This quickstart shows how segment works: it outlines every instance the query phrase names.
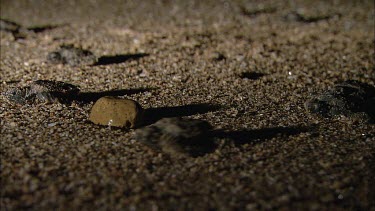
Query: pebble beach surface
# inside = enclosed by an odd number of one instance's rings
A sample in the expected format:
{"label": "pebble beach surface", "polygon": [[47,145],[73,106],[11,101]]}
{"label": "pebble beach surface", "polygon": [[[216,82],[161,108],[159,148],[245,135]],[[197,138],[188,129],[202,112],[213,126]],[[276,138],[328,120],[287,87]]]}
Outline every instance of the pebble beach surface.
{"label": "pebble beach surface", "polygon": [[[248,210],[273,209],[300,210],[375,210],[375,126],[373,122],[375,68],[374,53],[374,1],[314,1],[306,0],[284,1],[197,1],[153,1],[94,1],[78,0],[56,1],[23,0],[15,1],[0,0],[0,128],[0,153],[1,159],[0,210]],[[125,99],[135,105],[127,112],[143,110],[139,118],[130,113],[119,115],[109,112],[106,108],[119,112],[112,101],[125,102],[119,99]],[[96,111],[97,117],[90,119],[90,114],[95,103],[103,97],[108,101]],[[119,126],[108,119],[107,114],[119,117]]]}

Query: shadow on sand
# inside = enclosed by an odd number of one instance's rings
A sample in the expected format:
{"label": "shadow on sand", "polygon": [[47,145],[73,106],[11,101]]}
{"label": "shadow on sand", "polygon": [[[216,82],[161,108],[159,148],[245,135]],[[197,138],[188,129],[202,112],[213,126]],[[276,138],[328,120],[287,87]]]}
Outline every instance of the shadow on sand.
{"label": "shadow on sand", "polygon": [[[194,157],[202,156],[212,152],[217,148],[218,144],[217,139],[228,139],[233,142],[235,146],[240,146],[249,143],[258,143],[277,137],[282,137],[295,135],[313,130],[314,127],[308,126],[290,126],[286,127],[275,127],[251,130],[247,129],[242,129],[234,131],[220,130],[213,130],[208,132],[185,143],[184,142],[185,147],[191,149],[190,154]],[[171,107],[152,108],[146,109],[144,113],[145,121],[143,127],[154,123],[163,118],[167,118],[188,116],[197,114],[201,114],[218,110],[223,107],[218,105],[208,104],[202,103],[204,104],[195,104]]]}
{"label": "shadow on sand", "polygon": [[289,136],[296,135],[300,133],[307,132],[311,131],[312,127],[291,126],[289,127],[278,127],[250,130],[227,131],[219,130],[214,130],[208,133],[203,137],[202,136],[198,141],[194,139],[193,144],[196,150],[190,154],[194,157],[198,157],[212,152],[216,149],[218,145],[214,138],[223,138],[228,139],[233,142],[236,147],[240,146],[244,144],[253,143],[259,143],[278,136]]}
{"label": "shadow on sand", "polygon": [[302,133],[311,131],[315,127],[297,126],[290,126],[288,127],[276,127],[259,129],[249,130],[248,129],[235,131],[226,131],[220,130],[212,131],[211,136],[219,138],[224,138],[232,140],[235,145],[237,146],[249,143],[257,142],[261,142],[278,136],[289,136],[296,135]]}
{"label": "shadow on sand", "polygon": [[84,104],[97,101],[100,98],[106,96],[121,96],[135,94],[150,91],[154,89],[150,88],[140,88],[138,89],[128,89],[114,90],[98,92],[87,92],[79,93],[74,100],[79,101],[77,102],[82,103]]}
{"label": "shadow on sand", "polygon": [[40,26],[30,27],[26,29],[35,33],[40,33],[45,31],[52,30],[56,28],[57,28],[67,25],[66,24],[62,25],[46,25]]}
{"label": "shadow on sand", "polygon": [[144,125],[150,125],[163,118],[179,117],[195,115],[196,114],[201,114],[210,112],[215,111],[221,108],[220,106],[211,104],[203,103],[199,104],[195,104],[179,106],[168,107],[152,108],[146,109],[144,113],[145,121]]}
{"label": "shadow on sand", "polygon": [[189,154],[193,157],[199,157],[211,153],[215,151],[219,145],[217,139],[222,138],[227,139],[227,141],[232,141],[236,147],[238,147],[244,144],[253,143],[260,143],[268,140],[275,137],[284,137],[289,136],[296,135],[300,133],[307,132],[311,131],[311,127],[290,126],[292,127],[278,127],[250,130],[227,131],[219,130],[214,130],[190,140],[185,142],[180,141],[179,145],[183,148],[189,149]]}
{"label": "shadow on sand", "polygon": [[117,64],[125,62],[129,60],[138,59],[144,57],[149,56],[149,54],[141,53],[137,54],[122,54],[110,56],[104,56],[100,57],[96,63],[95,62],[94,66],[107,65],[113,64]]}

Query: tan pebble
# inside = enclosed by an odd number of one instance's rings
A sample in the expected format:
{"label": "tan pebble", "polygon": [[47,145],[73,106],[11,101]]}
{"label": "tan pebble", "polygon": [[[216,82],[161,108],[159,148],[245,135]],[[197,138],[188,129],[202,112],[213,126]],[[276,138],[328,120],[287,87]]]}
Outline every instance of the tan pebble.
{"label": "tan pebble", "polygon": [[16,127],[17,125],[17,123],[15,122],[11,122],[8,124],[12,127]]}
{"label": "tan pebble", "polygon": [[91,110],[89,120],[96,124],[112,126],[117,127],[129,128],[133,128],[137,127],[140,123],[143,109],[137,102],[132,100],[126,99],[122,99],[114,97],[110,97],[106,96],[108,97],[103,97],[98,100],[93,106]]}

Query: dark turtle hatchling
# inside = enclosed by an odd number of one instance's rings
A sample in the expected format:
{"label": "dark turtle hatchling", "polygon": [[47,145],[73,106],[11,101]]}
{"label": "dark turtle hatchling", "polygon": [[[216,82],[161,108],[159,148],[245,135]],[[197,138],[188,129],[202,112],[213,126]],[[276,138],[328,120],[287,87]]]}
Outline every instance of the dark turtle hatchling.
{"label": "dark turtle hatchling", "polygon": [[338,115],[351,116],[356,113],[362,113],[368,117],[372,121],[375,117],[375,107],[370,105],[375,102],[375,87],[368,84],[353,80],[349,80],[342,83],[337,84],[331,89],[327,90],[322,93],[318,95],[314,96],[305,103],[306,109],[312,113],[317,113],[325,117],[332,117]]}
{"label": "dark turtle hatchling", "polygon": [[147,127],[136,130],[136,134],[135,139],[153,149],[161,151],[171,155],[194,156],[198,156],[203,154],[208,151],[211,151],[215,146],[212,139],[213,138],[208,135],[212,128],[208,122],[200,120],[177,118],[165,118]]}
{"label": "dark turtle hatchling", "polygon": [[59,81],[39,80],[33,82],[28,86],[22,87],[18,87],[11,89],[4,94],[7,99],[13,102],[20,104],[47,103],[53,103],[57,102],[64,103],[68,103],[75,99],[79,92],[79,88],[77,86],[67,83]]}
{"label": "dark turtle hatchling", "polygon": [[96,56],[91,52],[90,51],[79,48],[77,48],[72,45],[61,45],[60,48],[55,51],[48,54],[47,57],[47,61],[54,64],[66,64],[72,66],[77,66],[81,64],[84,65],[93,65],[97,60]]}

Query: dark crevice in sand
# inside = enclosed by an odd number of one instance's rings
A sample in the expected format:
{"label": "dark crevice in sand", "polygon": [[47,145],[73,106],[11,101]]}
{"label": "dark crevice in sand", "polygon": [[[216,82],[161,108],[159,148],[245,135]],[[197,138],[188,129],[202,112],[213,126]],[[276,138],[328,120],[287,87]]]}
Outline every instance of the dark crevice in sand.
{"label": "dark crevice in sand", "polygon": [[97,59],[99,60],[94,64],[94,66],[105,65],[117,64],[125,62],[129,60],[142,58],[143,57],[149,56],[149,54],[144,53],[141,53],[137,54],[122,54],[110,56],[103,56]]}
{"label": "dark crevice in sand", "polygon": [[87,92],[79,93],[75,99],[73,99],[79,102],[79,103],[83,103],[83,104],[92,102],[96,101],[100,98],[106,96],[121,96],[135,94],[150,91],[153,89],[151,88],[140,88],[138,89],[128,89],[114,90],[98,92]]}
{"label": "dark crevice in sand", "polygon": [[145,119],[145,125],[150,125],[163,118],[178,117],[189,116],[197,114],[201,114],[206,113],[213,111],[215,111],[221,108],[221,106],[217,105],[210,104],[204,103],[200,103],[202,104],[195,104],[179,106],[170,107],[152,108],[146,109],[144,115],[148,119]]}

